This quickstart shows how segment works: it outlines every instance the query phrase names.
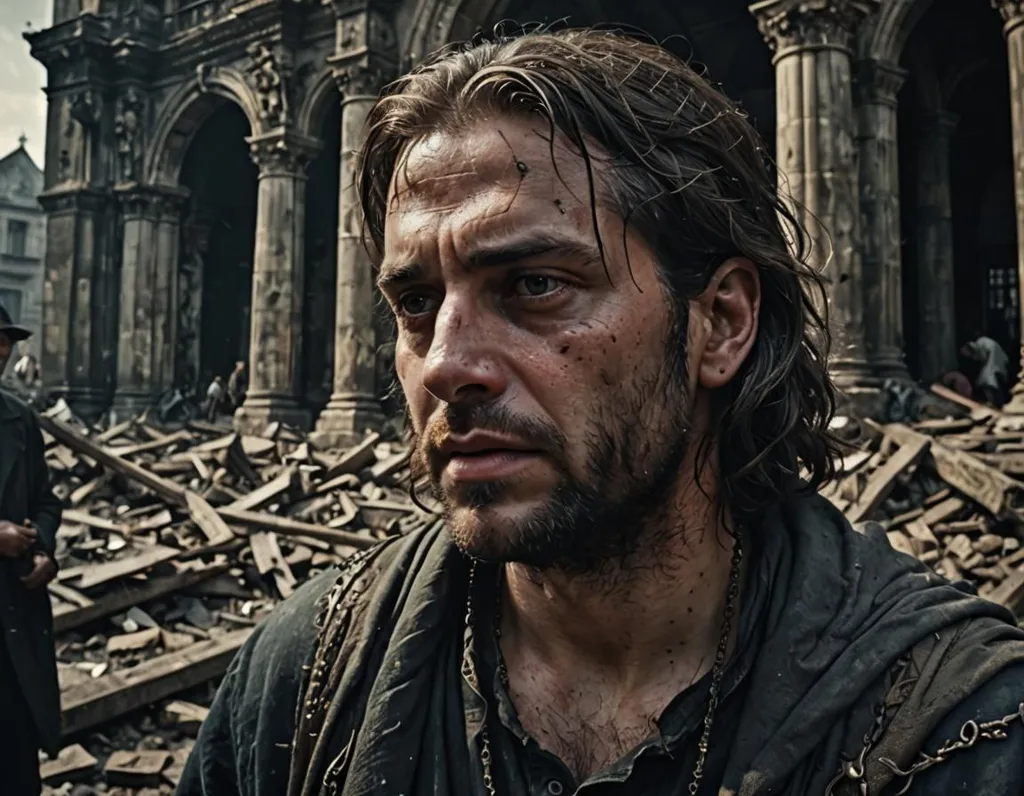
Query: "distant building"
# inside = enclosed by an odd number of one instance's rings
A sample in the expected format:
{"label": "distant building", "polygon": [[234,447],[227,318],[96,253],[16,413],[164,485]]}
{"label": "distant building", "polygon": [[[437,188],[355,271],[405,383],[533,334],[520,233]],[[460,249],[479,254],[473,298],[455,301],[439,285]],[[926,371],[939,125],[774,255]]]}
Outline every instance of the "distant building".
{"label": "distant building", "polygon": [[46,227],[46,217],[37,197],[43,192],[44,175],[24,147],[26,140],[23,135],[18,147],[0,160],[0,300],[12,315],[15,322],[28,327],[37,333],[26,343],[30,352],[38,358],[41,350],[41,335]]}

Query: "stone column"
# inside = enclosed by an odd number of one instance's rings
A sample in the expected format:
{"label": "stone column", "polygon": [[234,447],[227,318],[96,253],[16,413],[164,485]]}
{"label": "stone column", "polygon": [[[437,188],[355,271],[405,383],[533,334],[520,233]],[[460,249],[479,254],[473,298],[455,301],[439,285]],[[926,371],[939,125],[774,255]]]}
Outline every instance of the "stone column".
{"label": "stone column", "polygon": [[941,111],[928,113],[921,118],[917,143],[917,197],[916,220],[917,265],[921,277],[918,281],[918,299],[920,354],[920,378],[930,382],[957,367],[958,359],[955,316],[955,281],[950,176],[951,140],[959,118],[954,114]]}
{"label": "stone column", "polygon": [[289,132],[276,132],[250,140],[253,157],[259,169],[255,252],[254,256],[249,364],[249,385],[246,400],[235,416],[235,427],[245,432],[258,433],[270,422],[278,421],[307,430],[310,422],[309,410],[302,403],[301,366],[302,301],[303,297],[306,167],[317,151],[317,142]]}
{"label": "stone column", "polygon": [[901,232],[897,122],[897,94],[905,79],[906,71],[890,63],[869,59],[858,63],[857,68],[861,226],[862,267],[864,306],[871,309],[865,316],[865,344],[868,361],[879,381],[889,378],[909,380],[904,358],[902,298]]}
{"label": "stone column", "polygon": [[39,199],[47,215],[46,253],[43,286],[43,328],[37,332],[41,335],[41,368],[45,386],[65,398],[78,414],[87,419],[97,419],[109,404],[109,384],[106,375],[110,344],[103,315],[109,314],[108,296],[117,294],[107,282],[114,279],[108,264],[109,257],[104,244],[107,237],[108,199],[104,193],[87,189],[56,190],[45,192]]}
{"label": "stone column", "polygon": [[136,414],[154,403],[159,396],[173,384],[176,317],[178,229],[183,193],[138,186],[128,186],[119,190],[123,219],[121,280],[117,366],[117,386],[114,398],[114,421]]}
{"label": "stone column", "polygon": [[377,338],[374,321],[375,294],[373,265],[362,240],[362,215],[355,183],[357,153],[362,143],[367,115],[375,103],[382,77],[379,72],[355,66],[343,72],[340,80],[343,93],[336,303],[336,325],[333,393],[317,424],[318,437],[325,445],[349,445],[361,439],[367,429],[379,428],[384,417],[378,397],[376,369]]}
{"label": "stone column", "polygon": [[1004,31],[1007,43],[1010,74],[1010,100],[1011,104],[1015,191],[1016,201],[1019,284],[1018,306],[1021,313],[1021,371],[1013,388],[1011,400],[1003,410],[1016,414],[1024,414],[1024,301],[1020,300],[1024,293],[1024,0],[993,0],[993,6],[999,10],[1005,22]]}
{"label": "stone column", "polygon": [[836,384],[853,400],[875,394],[876,381],[866,355],[864,285],[860,248],[858,166],[855,139],[857,130],[852,97],[851,51],[857,25],[879,5],[879,0],[760,0],[749,7],[772,51],[776,74],[777,150],[780,190],[791,198],[797,219],[801,219],[811,238],[810,264],[823,272],[829,281],[829,309],[833,340],[830,364]]}

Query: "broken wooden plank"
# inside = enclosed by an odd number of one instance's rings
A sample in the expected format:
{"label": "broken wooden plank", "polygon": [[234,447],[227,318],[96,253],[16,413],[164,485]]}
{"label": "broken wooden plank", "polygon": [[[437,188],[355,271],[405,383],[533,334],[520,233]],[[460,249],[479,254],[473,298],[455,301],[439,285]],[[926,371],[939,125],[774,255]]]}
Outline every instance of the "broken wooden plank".
{"label": "broken wooden plank", "polygon": [[48,591],[60,599],[65,604],[69,607],[69,611],[90,607],[94,605],[94,601],[80,592],[64,584],[55,580],[48,583]]}
{"label": "broken wooden plank", "polygon": [[224,543],[234,538],[234,534],[218,513],[214,510],[204,498],[191,491],[186,491],[187,506],[192,520],[203,533],[211,545],[216,545]]}
{"label": "broken wooden plank", "polygon": [[65,509],[62,514],[62,522],[84,525],[100,530],[110,532],[121,533],[125,532],[121,524],[85,512],[72,509]]}
{"label": "broken wooden plank", "polygon": [[230,508],[242,510],[254,510],[260,508],[267,503],[292,489],[298,481],[298,472],[296,468],[290,466],[275,478],[228,505]]}
{"label": "broken wooden plank", "polygon": [[379,541],[371,537],[303,522],[263,512],[253,512],[235,509],[228,507],[223,507],[217,510],[224,519],[247,527],[273,531],[290,536],[302,535],[336,544],[342,544],[364,549],[377,545]]}
{"label": "broken wooden plank", "polygon": [[257,532],[250,536],[250,546],[257,569],[261,575],[272,574],[281,597],[286,598],[291,595],[297,582],[279,547],[276,535],[272,532]]}
{"label": "broken wooden plank", "polygon": [[104,767],[105,779],[109,785],[122,786],[134,788],[154,787],[160,784],[162,771],[171,763],[172,757],[171,753],[165,750],[142,750],[130,751],[118,750],[111,753]]}
{"label": "broken wooden plank", "polygon": [[1018,511],[1014,499],[1020,496],[1022,484],[986,464],[970,453],[950,448],[905,426],[892,424],[885,427],[885,432],[903,443],[919,440],[931,441],[930,452],[935,464],[936,471],[941,478],[957,490],[971,498],[996,516],[1024,519],[1024,514]]}
{"label": "broken wooden plank", "polygon": [[220,676],[252,631],[250,627],[230,632],[209,641],[198,642],[185,649],[155,657],[140,663],[135,667],[112,672],[90,681],[66,689],[62,695],[63,719],[62,733],[66,738]]}
{"label": "broken wooden plank", "polygon": [[98,760],[79,744],[75,744],[62,748],[56,759],[43,761],[40,765],[40,776],[44,784],[58,786],[66,782],[72,782],[95,769]]}
{"label": "broken wooden plank", "polygon": [[880,467],[868,477],[868,482],[863,492],[852,506],[845,513],[848,520],[853,523],[862,521],[878,508],[894,487],[897,477],[920,460],[928,449],[932,441],[923,435],[918,435],[918,437],[901,444],[898,450]]}
{"label": "broken wooden plank", "polygon": [[972,418],[977,421],[981,421],[1002,415],[1001,411],[993,407],[977,402],[958,393],[938,383],[930,385],[930,391],[942,398],[969,410]]}
{"label": "broken wooden plank", "polygon": [[39,415],[40,425],[59,441],[70,448],[94,459],[105,467],[135,481],[176,505],[185,505],[185,490],[180,486],[149,471],[133,462],[111,454],[96,443],[67,426],[44,415]]}
{"label": "broken wooden plank", "polygon": [[1017,571],[1008,577],[987,595],[988,599],[1005,607],[1019,617],[1024,601],[1024,572]]}
{"label": "broken wooden plank", "polygon": [[201,480],[208,481],[211,479],[212,475],[210,470],[198,455],[189,450],[188,455],[189,459],[194,467]]}
{"label": "broken wooden plank", "polygon": [[376,432],[371,432],[359,443],[344,453],[327,471],[324,477],[326,482],[342,475],[356,474],[365,468],[371,466],[375,461],[374,449],[380,441],[380,435]]}
{"label": "broken wooden plank", "polygon": [[370,468],[371,476],[374,481],[386,481],[409,463],[411,456],[411,451],[405,450],[394,454],[377,463]]}
{"label": "broken wooden plank", "polygon": [[143,442],[120,446],[106,446],[105,450],[114,455],[124,457],[161,449],[176,443],[190,441],[192,436],[186,431],[182,430],[171,435]]}
{"label": "broken wooden plank", "polygon": [[93,438],[94,441],[100,444],[106,443],[120,436],[131,429],[135,423],[134,419],[129,419],[116,424],[105,430],[97,434]]}
{"label": "broken wooden plank", "polygon": [[[147,579],[143,581],[127,581],[109,590],[95,600],[78,607],[71,606],[70,602],[55,609],[53,616],[55,634],[80,627],[94,621],[126,610],[130,608],[192,587],[227,570],[227,564],[210,564],[201,569],[190,569],[171,575]],[[54,588],[62,584],[51,583],[49,589],[63,599],[63,594]]]}
{"label": "broken wooden plank", "polygon": [[137,554],[108,562],[81,565],[64,570],[57,575],[61,582],[74,581],[78,589],[86,589],[100,585],[116,579],[132,575],[179,556],[180,551],[163,545],[154,545]]}
{"label": "broken wooden plank", "polygon": [[920,522],[930,527],[945,520],[949,517],[963,509],[965,504],[961,498],[955,497],[950,497],[932,506],[921,515]]}
{"label": "broken wooden plank", "polygon": [[108,637],[106,647],[108,654],[116,654],[124,652],[137,651],[154,645],[161,639],[161,630],[158,626],[129,633],[122,633]]}

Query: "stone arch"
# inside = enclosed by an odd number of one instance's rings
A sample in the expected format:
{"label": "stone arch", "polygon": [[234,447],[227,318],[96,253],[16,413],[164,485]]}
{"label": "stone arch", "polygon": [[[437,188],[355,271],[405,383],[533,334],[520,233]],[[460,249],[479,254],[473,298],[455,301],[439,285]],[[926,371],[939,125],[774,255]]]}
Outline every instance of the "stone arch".
{"label": "stone arch", "polygon": [[934,0],[887,0],[882,5],[877,14],[868,19],[860,37],[860,56],[870,58],[893,64],[899,63],[905,46],[912,31],[932,4]]}
{"label": "stone arch", "polygon": [[415,4],[409,29],[403,43],[403,52],[414,64],[449,42],[467,39],[507,3],[503,0],[405,0]]}
{"label": "stone arch", "polygon": [[171,96],[166,108],[157,121],[151,147],[148,151],[143,171],[148,183],[158,185],[177,185],[180,173],[189,144],[200,127],[215,110],[226,102],[233,102],[242,110],[249,122],[253,136],[262,134],[258,99],[239,71],[226,68],[216,68],[198,76],[182,86]]}
{"label": "stone arch", "polygon": [[331,68],[325,68],[316,78],[305,96],[297,114],[296,123],[299,132],[308,138],[319,139],[321,132],[321,127],[329,105],[339,101],[339,91],[334,73]]}

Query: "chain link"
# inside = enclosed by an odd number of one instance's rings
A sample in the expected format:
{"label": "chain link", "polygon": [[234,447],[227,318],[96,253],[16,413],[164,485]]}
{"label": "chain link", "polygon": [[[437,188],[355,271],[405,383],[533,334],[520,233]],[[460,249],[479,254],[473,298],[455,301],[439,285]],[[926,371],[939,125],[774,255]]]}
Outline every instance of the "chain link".
{"label": "chain link", "polygon": [[[735,536],[721,632],[712,669],[707,705],[700,739],[698,745],[698,754],[688,791],[691,796],[696,796],[703,778],[715,714],[718,706],[732,626],[739,594],[741,569],[743,554],[740,538]],[[477,566],[475,561],[471,566],[466,613],[466,645],[464,649],[462,672],[470,685],[482,696],[472,642],[474,622],[473,605],[474,586]],[[493,761],[486,719],[480,733],[480,761],[482,766],[484,786],[489,796],[497,796],[493,773]],[[501,589],[497,588],[496,598],[498,609],[495,614],[494,633],[500,649],[500,611]],[[499,674],[504,689],[509,690],[509,678],[504,658],[499,655]]]}

